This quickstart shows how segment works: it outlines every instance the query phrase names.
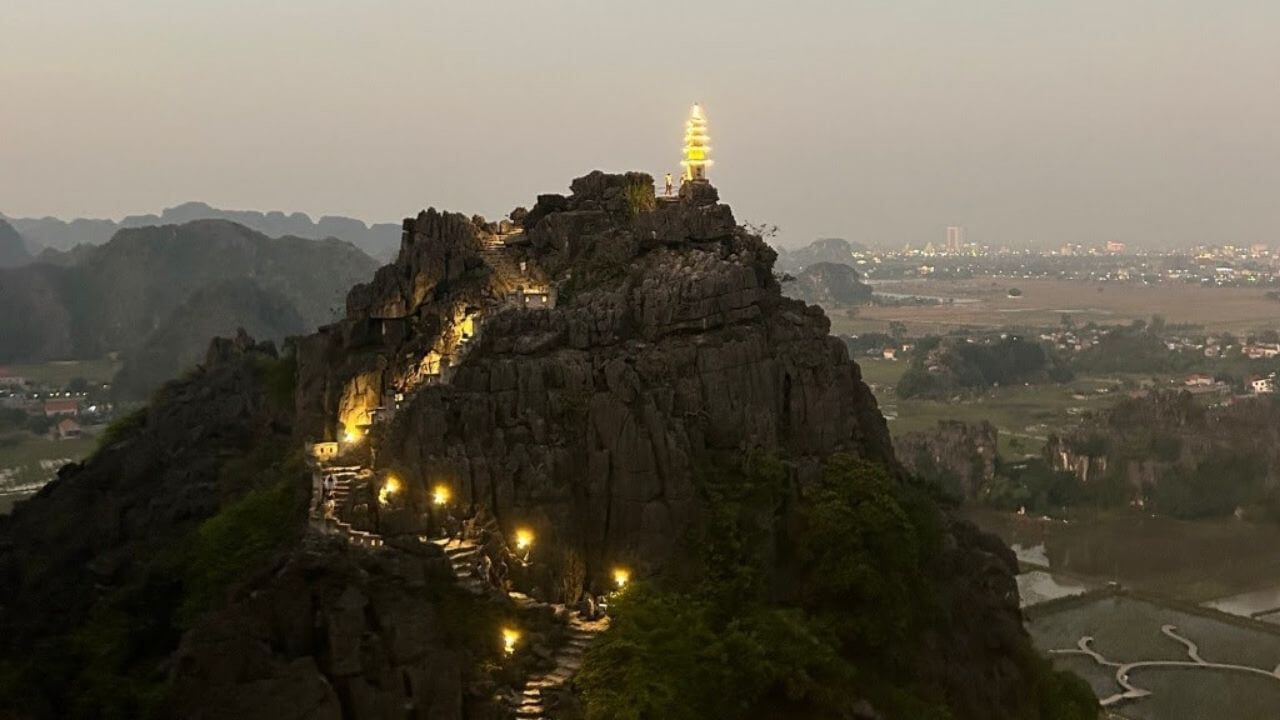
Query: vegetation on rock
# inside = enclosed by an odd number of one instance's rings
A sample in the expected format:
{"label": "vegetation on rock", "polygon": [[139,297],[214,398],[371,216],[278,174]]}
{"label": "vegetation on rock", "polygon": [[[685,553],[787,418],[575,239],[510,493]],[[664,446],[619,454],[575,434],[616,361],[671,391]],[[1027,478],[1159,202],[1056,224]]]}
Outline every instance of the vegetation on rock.
{"label": "vegetation on rock", "polygon": [[[739,469],[720,465],[701,473],[702,518],[686,538],[684,561],[661,575],[627,588],[613,603],[614,625],[589,653],[579,681],[588,720],[663,718],[859,718],[873,708],[889,717],[934,718],[986,718],[988,709],[966,705],[958,686],[973,679],[952,668],[950,678],[929,677],[926,638],[946,634],[945,596],[931,579],[941,558],[947,522],[922,489],[899,481],[882,467],[846,457],[830,459],[820,478],[796,498],[781,463],[756,457]],[[1096,717],[1096,701],[1081,680],[1053,671],[1029,652],[1018,660],[1034,688],[1026,695],[1034,699],[1006,717],[1081,719]]]}

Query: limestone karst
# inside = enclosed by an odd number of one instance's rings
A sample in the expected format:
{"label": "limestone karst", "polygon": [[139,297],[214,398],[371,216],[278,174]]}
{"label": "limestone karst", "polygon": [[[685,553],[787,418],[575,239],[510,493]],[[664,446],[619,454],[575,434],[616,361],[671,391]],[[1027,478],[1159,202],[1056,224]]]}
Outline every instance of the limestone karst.
{"label": "limestone karst", "polygon": [[[214,341],[199,370],[162,388],[151,405],[111,431],[97,455],[71,468],[0,525],[0,696],[28,717],[341,718],[570,718],[582,711],[569,680],[592,637],[571,609],[596,607],[620,582],[658,578],[690,560],[689,534],[710,502],[698,479],[717,458],[769,457],[783,473],[783,493],[759,523],[778,546],[797,536],[786,512],[822,489],[824,468],[834,456],[874,464],[880,484],[904,483],[876,401],[819,307],[784,297],[773,273],[774,250],[742,227],[709,183],[685,183],[678,197],[657,198],[649,175],[591,173],[497,222],[429,209],[406,221],[398,259],[349,291],[344,319],[277,347],[246,336]],[[936,702],[960,718],[1032,718],[1045,693],[1020,624],[1009,549],[921,499],[937,539],[912,582],[930,590],[903,610],[937,618],[893,652]],[[863,688],[829,688],[855,717],[877,717]],[[338,452],[313,471],[303,453],[319,443]],[[443,485],[452,520],[438,507]],[[319,495],[328,474],[343,480]]]}

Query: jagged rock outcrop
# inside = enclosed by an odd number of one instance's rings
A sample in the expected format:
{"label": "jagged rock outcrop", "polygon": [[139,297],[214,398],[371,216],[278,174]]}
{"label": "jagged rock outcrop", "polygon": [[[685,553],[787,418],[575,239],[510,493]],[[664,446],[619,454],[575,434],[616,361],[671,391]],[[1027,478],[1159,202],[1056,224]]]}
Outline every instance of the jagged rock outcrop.
{"label": "jagged rock outcrop", "polygon": [[462,637],[442,612],[452,577],[443,555],[430,544],[411,553],[371,555],[335,537],[309,536],[301,547],[283,556],[264,575],[267,579],[252,593],[207,616],[186,633],[172,660],[172,705],[175,716],[195,720],[255,718],[282,720],[361,718],[463,718],[463,669],[469,659]]}
{"label": "jagged rock outcrop", "polygon": [[[710,452],[776,451],[792,459],[801,479],[820,458],[838,451],[891,462],[889,435],[876,403],[820,309],[782,296],[772,273],[774,251],[740,227],[709,185],[688,184],[677,201],[654,199],[651,178],[642,174],[608,175],[597,172],[574,181],[570,196],[542,195],[517,228],[430,210],[406,222],[400,258],[348,297],[348,318],[299,343],[299,413],[316,437],[338,437],[347,425],[372,425],[369,410],[381,406],[386,425],[373,425],[381,463],[410,480],[409,507],[425,516],[428,484],[446,478],[469,505],[489,507],[506,525],[517,522],[535,527],[545,551],[562,555],[554,564],[587,568],[575,584],[550,571],[535,580],[535,591],[572,602],[582,587],[601,584],[603,570],[619,559],[660,566],[696,504],[691,479],[698,459]],[[429,383],[421,365],[426,354],[460,360],[461,323],[480,326],[447,383]],[[521,285],[555,293],[555,308],[531,310],[508,301]]]}
{"label": "jagged rock outcrop", "polygon": [[934,483],[957,500],[972,500],[994,480],[998,430],[988,421],[969,422],[953,420],[940,420],[933,428],[897,435],[894,439],[895,455],[907,470]]}

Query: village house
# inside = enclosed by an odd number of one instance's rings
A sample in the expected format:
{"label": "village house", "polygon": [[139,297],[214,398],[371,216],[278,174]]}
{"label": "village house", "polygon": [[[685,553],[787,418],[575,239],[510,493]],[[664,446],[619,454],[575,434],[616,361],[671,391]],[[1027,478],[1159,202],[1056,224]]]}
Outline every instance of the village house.
{"label": "village house", "polygon": [[68,415],[73,416],[79,414],[79,400],[72,398],[61,398],[45,400],[43,406],[44,413],[46,417],[52,417]]}
{"label": "village house", "polygon": [[1210,375],[1202,373],[1193,373],[1188,375],[1184,381],[1184,385],[1189,387],[1206,386],[1211,386],[1214,382],[1214,378]]}
{"label": "village house", "polygon": [[896,356],[897,352],[896,348],[891,347],[887,347],[883,349],[882,354],[883,359],[888,360],[896,360]]}
{"label": "village house", "polygon": [[74,418],[66,417],[61,420],[56,424],[55,429],[56,434],[59,439],[67,439],[79,437],[83,434],[82,427]]}
{"label": "village house", "polygon": [[1280,356],[1280,345],[1268,343],[1256,343],[1245,346],[1243,349],[1244,354],[1251,359],[1272,358]]}
{"label": "village house", "polygon": [[1265,377],[1259,376],[1252,376],[1249,381],[1251,391],[1255,394],[1270,394],[1275,392],[1275,383],[1274,376],[1269,376]]}

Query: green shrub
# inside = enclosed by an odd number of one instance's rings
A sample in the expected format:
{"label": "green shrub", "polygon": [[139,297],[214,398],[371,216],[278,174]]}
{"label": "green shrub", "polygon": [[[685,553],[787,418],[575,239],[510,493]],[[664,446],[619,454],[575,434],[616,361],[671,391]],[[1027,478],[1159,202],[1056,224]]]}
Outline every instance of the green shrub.
{"label": "green shrub", "polygon": [[857,698],[872,698],[878,707],[908,718],[946,718],[938,704],[914,693],[906,676],[885,673],[903,663],[891,645],[911,636],[922,609],[931,605],[919,570],[939,531],[934,522],[919,515],[923,507],[882,468],[852,459],[834,459],[808,499],[794,508],[785,470],[774,458],[753,456],[739,467],[720,465],[703,468],[697,481],[703,501],[702,519],[684,540],[686,562],[653,581],[633,583],[612,605],[613,625],[591,648],[578,679],[588,720],[701,719],[848,717]]}
{"label": "green shrub", "polygon": [[94,455],[135,436],[145,427],[148,416],[148,407],[142,407],[113,421],[102,433],[97,444]]}
{"label": "green shrub", "polygon": [[628,212],[633,218],[647,212],[654,210],[656,206],[656,200],[653,187],[648,185],[638,183],[629,185],[625,188],[625,195]]}
{"label": "green shrub", "polygon": [[213,605],[228,585],[262,563],[289,535],[294,525],[290,521],[296,508],[295,484],[286,477],[271,487],[253,490],[201,524],[192,538],[185,580],[185,598],[180,612],[184,621],[189,621],[203,610]]}
{"label": "green shrub", "polygon": [[262,375],[268,398],[273,402],[282,407],[287,409],[291,407],[294,400],[297,378],[297,366],[296,355],[291,353],[277,359],[264,355],[255,356],[256,367]]}

